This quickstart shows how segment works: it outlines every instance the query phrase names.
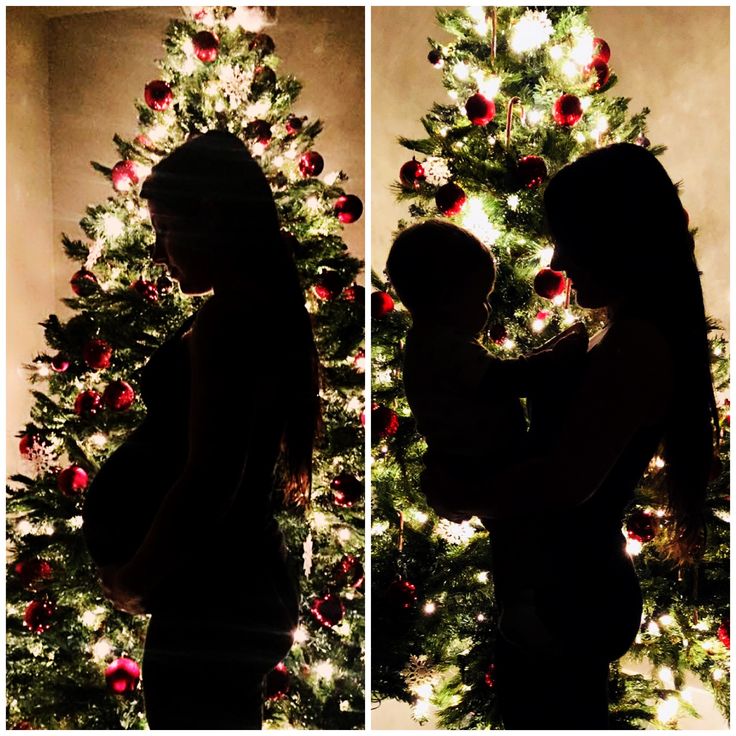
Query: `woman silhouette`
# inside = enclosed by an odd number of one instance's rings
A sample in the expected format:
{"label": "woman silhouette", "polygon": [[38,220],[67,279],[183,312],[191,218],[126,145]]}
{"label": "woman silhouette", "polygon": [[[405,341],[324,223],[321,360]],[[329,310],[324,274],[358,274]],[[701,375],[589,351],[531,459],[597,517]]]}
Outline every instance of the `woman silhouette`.
{"label": "woman silhouette", "polygon": [[[695,560],[702,549],[704,531],[703,506],[718,430],[702,291],[687,219],[672,181],[654,156],[639,146],[621,143],[597,150],[564,167],[549,183],[543,196],[548,225],[555,247],[552,268],[566,271],[580,307],[607,309],[608,325],[591,339],[582,377],[559,385],[554,395],[531,398],[532,425],[528,460],[489,479],[485,488],[453,488],[451,496],[441,481],[427,494],[438,511],[472,513],[492,518],[493,569],[496,594],[501,611],[496,658],[497,689],[504,726],[509,729],[604,729],[608,723],[607,681],[609,663],[621,657],[632,644],[641,623],[642,602],[637,578],[621,532],[623,512],[657,448],[665,463],[671,553],[681,565]],[[520,519],[529,552],[522,560],[509,552],[519,548]],[[677,318],[672,317],[671,303],[677,302]]]}
{"label": "woman silhouette", "polygon": [[[211,131],[190,139],[156,165],[142,186],[141,197],[147,199],[156,238],[153,260],[165,267],[186,295],[213,294],[149,360],[142,375],[142,393],[148,410],[145,421],[99,472],[85,502],[85,532],[93,558],[101,568],[103,587],[117,608],[132,613],[151,613],[143,659],[143,682],[147,719],[152,729],[260,729],[263,678],[288,652],[297,622],[298,598],[287,571],[285,545],[272,511],[271,493],[276,472],[287,501],[305,504],[309,498],[313,441],[319,420],[318,363],[310,322],[293,260],[281,235],[274,201],[265,176],[238,137],[224,131]],[[144,529],[125,555],[109,544],[114,528],[126,515]],[[138,484],[147,477],[146,492],[133,491],[132,467]]]}

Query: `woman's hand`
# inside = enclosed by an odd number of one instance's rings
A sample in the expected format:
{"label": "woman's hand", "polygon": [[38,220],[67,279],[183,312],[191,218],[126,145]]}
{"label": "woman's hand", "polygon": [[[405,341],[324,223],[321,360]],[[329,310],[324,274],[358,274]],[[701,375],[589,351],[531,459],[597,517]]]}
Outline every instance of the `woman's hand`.
{"label": "woman's hand", "polygon": [[121,567],[112,565],[97,569],[103,591],[116,609],[135,615],[145,614],[146,610],[143,604],[143,595],[126,565]]}

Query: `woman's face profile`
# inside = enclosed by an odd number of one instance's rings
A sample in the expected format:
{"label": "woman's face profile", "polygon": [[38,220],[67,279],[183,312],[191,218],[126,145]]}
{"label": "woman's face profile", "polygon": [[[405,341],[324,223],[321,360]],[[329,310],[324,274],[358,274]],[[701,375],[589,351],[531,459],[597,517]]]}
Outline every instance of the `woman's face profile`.
{"label": "woman's face profile", "polygon": [[209,243],[200,223],[193,218],[188,217],[168,206],[151,200],[147,203],[156,237],[152,258],[154,262],[165,266],[170,276],[179,283],[180,289],[184,294],[197,295],[211,291],[213,287],[211,260],[208,249]]}
{"label": "woman's face profile", "polygon": [[[554,253],[550,266],[553,270],[564,271],[571,284],[571,288],[575,294],[575,300],[578,306],[588,309],[598,309],[612,305],[617,297],[598,274],[582,263],[575,255],[575,249],[558,239],[554,241]],[[600,247],[592,237],[590,244],[586,246],[579,245],[576,247]]]}

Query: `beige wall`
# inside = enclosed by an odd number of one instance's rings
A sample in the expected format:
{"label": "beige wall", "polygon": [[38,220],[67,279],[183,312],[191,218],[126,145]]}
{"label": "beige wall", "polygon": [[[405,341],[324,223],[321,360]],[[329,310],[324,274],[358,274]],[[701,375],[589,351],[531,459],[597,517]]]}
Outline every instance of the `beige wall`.
{"label": "beige wall", "polygon": [[[78,224],[86,205],[100,203],[113,194],[109,183],[89,166],[91,159],[112,166],[118,158],[112,139],[115,132],[128,139],[139,133],[134,98],[141,97],[146,83],[159,75],[154,60],[163,57],[162,37],[169,19],[183,16],[178,7],[94,8],[23,8],[7,9],[8,68],[7,135],[8,159],[7,319],[9,324],[7,353],[8,397],[7,432],[12,436],[27,419],[30,402],[25,376],[16,376],[18,366],[45,348],[41,331],[35,324],[52,312],[65,313],[57,299],[70,295],[69,279],[78,266],[65,258],[60,241],[62,231],[73,237],[84,237]],[[364,161],[364,8],[281,7],[277,24],[269,30],[283,63],[279,72],[293,73],[305,87],[294,112],[323,120],[326,126],[315,147],[325,158],[325,171],[342,169],[351,177],[345,188],[365,200]],[[364,258],[364,217],[345,228],[344,235],[352,254]],[[8,439],[8,465],[11,472],[17,468],[17,440]]]}
{"label": "beige wall", "polygon": [[[649,120],[649,139],[669,147],[662,160],[673,180],[684,180],[683,202],[693,225],[698,227],[697,254],[702,272],[707,309],[728,327],[729,313],[729,7],[597,7],[591,9],[590,22],[597,35],[607,40],[612,50],[611,65],[621,79],[612,94],[630,97],[632,113],[647,105],[652,111]],[[433,7],[385,7],[372,9],[372,190],[374,215],[372,225],[372,266],[382,271],[392,232],[399,218],[406,215],[406,205],[397,205],[388,187],[398,178],[399,167],[412,155],[395,142],[398,135],[423,137],[424,131],[419,121],[434,101],[448,101],[438,72],[427,61],[427,35],[445,43],[452,38],[436,25]],[[673,294],[673,315],[676,320],[677,297]]]}

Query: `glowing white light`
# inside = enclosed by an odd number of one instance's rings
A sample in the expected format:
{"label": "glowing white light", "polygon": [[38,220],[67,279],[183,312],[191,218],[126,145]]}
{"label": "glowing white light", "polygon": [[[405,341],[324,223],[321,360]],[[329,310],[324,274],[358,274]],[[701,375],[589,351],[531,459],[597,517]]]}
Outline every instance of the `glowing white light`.
{"label": "glowing white light", "polygon": [[414,518],[418,523],[422,524],[426,523],[429,518],[427,514],[421,511],[417,510],[413,510],[412,514]]}
{"label": "glowing white light", "polygon": [[579,131],[575,133],[575,140],[579,143],[584,143],[586,139],[584,134],[580,131]]}
{"label": "glowing white light", "polygon": [[569,310],[565,310],[564,315],[562,321],[564,325],[569,325],[575,322],[576,318]]}
{"label": "glowing white light", "polygon": [[488,142],[490,146],[494,146],[496,143],[496,138],[493,136],[489,136],[488,138]]}
{"label": "glowing white light", "polygon": [[355,396],[350,399],[346,406],[346,410],[354,412],[359,413],[363,410],[363,403],[360,397]]}
{"label": "glowing white light", "polygon": [[461,150],[464,146],[463,142],[462,141],[458,141],[453,144],[453,148],[454,148],[457,150]]}
{"label": "glowing white light", "polygon": [[539,48],[548,41],[552,34],[553,30],[552,24],[545,12],[533,11],[526,11],[512,28],[509,44],[512,50],[518,54],[530,52]]}
{"label": "glowing white light", "polygon": [[98,641],[93,645],[92,650],[93,657],[98,661],[104,660],[112,653],[113,649],[112,645],[108,640],[103,638]]}
{"label": "glowing white light", "polygon": [[148,130],[147,134],[152,142],[158,142],[166,138],[168,134],[168,129],[162,123],[157,123]]}
{"label": "glowing white light", "polygon": [[429,615],[435,613],[436,609],[436,604],[433,602],[429,601],[424,605],[423,609],[424,613]]}
{"label": "glowing white light", "polygon": [[262,100],[253,103],[248,106],[245,111],[245,117],[254,119],[264,117],[271,109],[271,103],[266,100]]}
{"label": "glowing white light", "polygon": [[51,522],[44,522],[37,527],[37,533],[41,535],[45,535],[50,536],[55,533],[55,525]]}
{"label": "glowing white light", "polygon": [[318,211],[321,207],[321,203],[319,198],[313,195],[308,197],[305,203],[307,208],[313,211]]}
{"label": "glowing white light", "polygon": [[477,22],[485,19],[485,11],[483,7],[479,6],[467,6],[466,9],[467,14],[474,20]]}
{"label": "glowing white light", "polygon": [[389,528],[389,523],[385,521],[380,521],[372,524],[371,530],[371,534],[375,536],[379,536],[384,534]]}
{"label": "glowing white light", "polygon": [[665,517],[666,513],[665,509],[661,508],[660,508],[655,511],[655,515],[659,518]]}
{"label": "glowing white light", "polygon": [[45,377],[49,376],[50,372],[51,372],[49,368],[46,364],[39,364],[36,370],[37,375],[41,377]]}
{"label": "glowing white light", "polygon": [[566,299],[565,293],[561,293],[553,297],[552,301],[555,306],[561,306],[565,303]]}
{"label": "glowing white light", "polygon": [[312,522],[314,527],[319,530],[322,530],[328,527],[329,523],[327,517],[324,513],[319,511],[315,511],[312,516]]}
{"label": "glowing white light", "polygon": [[475,534],[475,530],[469,522],[465,521],[458,524],[445,519],[441,519],[437,527],[437,533],[448,542],[455,545],[466,544]]}
{"label": "glowing white light", "polygon": [[328,661],[323,661],[315,665],[313,669],[319,678],[327,680],[332,680],[334,673],[334,667],[332,663]]}
{"label": "glowing white light", "polygon": [[663,666],[659,668],[657,675],[660,680],[666,688],[671,690],[675,689],[675,684],[673,672],[668,666]]}
{"label": "glowing white light", "polygon": [[191,75],[197,68],[197,61],[190,57],[183,61],[180,68],[182,74],[187,75]]}
{"label": "glowing white light", "polygon": [[562,74],[568,78],[572,80],[579,76],[580,72],[580,67],[570,60],[568,60],[562,64],[561,69]]}
{"label": "glowing white light", "polygon": [[[72,517],[67,520],[67,524],[70,528],[75,529],[80,529],[83,525],[83,518],[80,514],[76,516]],[[52,531],[48,533],[53,533],[53,525],[52,527]]]}
{"label": "glowing white light", "polygon": [[715,668],[712,673],[712,677],[714,681],[719,681],[723,678],[725,674],[724,670],[723,670],[719,668]]}
{"label": "glowing white light", "polygon": [[655,467],[662,469],[665,465],[665,462],[663,458],[659,456],[655,456],[654,461],[653,460]]}
{"label": "glowing white light", "polygon": [[478,86],[478,91],[485,97],[490,100],[494,99],[499,94],[501,83],[501,79],[495,75],[488,76],[481,71],[477,71],[473,76]]}
{"label": "glowing white light", "polygon": [[469,77],[469,67],[466,63],[462,62],[457,62],[453,68],[453,73],[455,77],[462,81],[466,81]]}
{"label": "glowing white light", "polygon": [[570,53],[571,58],[580,66],[585,66],[590,62],[594,51],[594,45],[593,43],[594,35],[588,28],[577,39]]}
{"label": "glowing white light", "polygon": [[193,43],[191,38],[186,38],[181,46],[183,52],[188,56],[194,56],[194,48]]}
{"label": "glowing white light", "polygon": [[212,80],[206,84],[203,89],[204,93],[210,96],[214,96],[218,94],[220,87],[217,81]]}
{"label": "glowing white light", "polygon": [[527,124],[531,125],[535,125],[539,124],[542,120],[544,115],[543,111],[533,108],[527,112],[526,116],[526,120]]}
{"label": "glowing white light", "polygon": [[453,100],[457,100],[458,99],[458,95],[457,91],[451,89],[447,91],[447,94],[449,98]]}
{"label": "glowing white light", "polygon": [[251,146],[251,153],[255,156],[262,156],[265,151],[267,147],[266,144],[259,141],[255,141]]}
{"label": "glowing white light", "polygon": [[463,226],[471,232],[483,243],[488,246],[495,244],[501,234],[493,225],[488,218],[486,214],[481,200],[471,196],[467,201],[463,211],[462,220]]}
{"label": "glowing white light", "polygon": [[476,618],[477,621],[481,622],[485,621],[485,616],[481,613],[482,614],[478,614]]}
{"label": "glowing white light", "polygon": [[29,521],[25,520],[21,520],[16,526],[16,533],[20,536],[24,536],[31,533],[33,529],[32,525]]}
{"label": "glowing white light", "polygon": [[655,621],[650,621],[647,626],[647,630],[650,635],[655,637],[660,636],[661,632],[659,627]]}
{"label": "glowing white light", "polygon": [[643,641],[642,637],[640,633],[637,633],[636,637],[635,638],[635,643],[639,644]]}
{"label": "glowing white light", "polygon": [[113,239],[118,237],[125,231],[125,225],[117,216],[107,213],[101,217],[102,230],[108,239]]}
{"label": "glowing white light", "polygon": [[515,346],[515,342],[511,339],[510,338],[506,338],[502,344],[501,347],[507,350],[511,350]]}
{"label": "glowing white light", "polygon": [[432,697],[433,691],[433,687],[431,681],[429,682],[425,682],[419,683],[412,687],[412,691],[416,693],[419,698],[428,701]]}
{"label": "glowing white light", "polygon": [[415,719],[419,721],[427,719],[431,709],[431,705],[428,699],[419,698],[413,703],[413,714]]}
{"label": "glowing white light", "polygon": [[352,535],[350,529],[344,527],[339,530],[338,534],[338,538],[343,542],[349,541]]}
{"label": "glowing white light", "polygon": [[591,139],[596,140],[608,129],[608,121],[606,117],[601,115],[597,120],[594,127],[590,133]]}
{"label": "glowing white light", "polygon": [[583,96],[585,97],[580,98],[581,107],[584,112],[588,112],[587,111],[590,107],[592,103],[592,97],[588,96]]}
{"label": "glowing white light", "polygon": [[544,329],[545,325],[545,321],[540,319],[536,319],[532,322],[531,329],[535,332],[540,332]]}
{"label": "glowing white light", "polygon": [[512,211],[516,211],[518,207],[520,200],[518,195],[512,193],[507,199],[507,205]]}
{"label": "glowing white light", "polygon": [[557,61],[561,59],[564,53],[563,47],[556,45],[549,48],[549,54],[552,59]]}
{"label": "glowing white light", "polygon": [[675,719],[679,706],[679,702],[675,696],[669,696],[666,700],[660,703],[657,708],[657,717],[660,722],[665,723],[669,722]]}
{"label": "glowing white light", "polygon": [[722,350],[720,346],[716,346],[713,350],[713,354],[716,356],[720,356],[722,354]]}
{"label": "glowing white light", "polygon": [[674,624],[675,622],[674,618],[668,614],[664,614],[659,619],[659,623],[666,627]]}
{"label": "glowing white light", "polygon": [[698,623],[694,624],[693,628],[699,631],[705,631],[709,630],[710,626],[709,623],[705,620],[700,620]]}
{"label": "glowing white light", "polygon": [[627,538],[626,543],[626,552],[632,557],[637,556],[641,551],[643,546],[641,541],[631,538]]}
{"label": "glowing white light", "polygon": [[487,583],[489,578],[488,577],[488,572],[486,571],[482,571],[477,574],[477,578],[478,582],[483,583]]}
{"label": "glowing white light", "polygon": [[448,132],[448,128],[446,127],[444,127],[439,130],[440,137],[446,137]]}
{"label": "glowing white light", "polygon": [[86,611],[81,617],[82,623],[89,628],[95,628],[98,618],[96,614],[92,611]]}

